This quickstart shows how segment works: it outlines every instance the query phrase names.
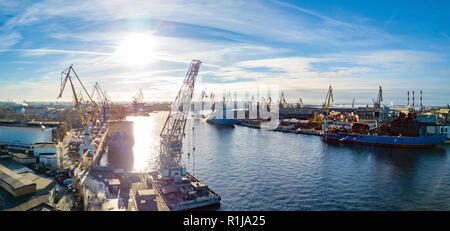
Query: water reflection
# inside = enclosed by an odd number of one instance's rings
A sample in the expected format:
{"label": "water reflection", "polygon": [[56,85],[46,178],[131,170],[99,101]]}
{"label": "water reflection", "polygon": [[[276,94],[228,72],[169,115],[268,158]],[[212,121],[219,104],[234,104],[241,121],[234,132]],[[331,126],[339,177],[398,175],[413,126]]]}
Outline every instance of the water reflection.
{"label": "water reflection", "polygon": [[[128,121],[132,121],[135,123],[133,124],[135,143],[133,149],[134,158],[134,162],[133,166],[134,170],[141,171],[156,170],[156,159],[159,153],[159,141],[160,143],[159,135],[160,129],[157,129],[161,126],[156,119],[149,117],[136,117],[132,116],[127,118]],[[154,116],[158,114],[153,114],[150,116]]]}

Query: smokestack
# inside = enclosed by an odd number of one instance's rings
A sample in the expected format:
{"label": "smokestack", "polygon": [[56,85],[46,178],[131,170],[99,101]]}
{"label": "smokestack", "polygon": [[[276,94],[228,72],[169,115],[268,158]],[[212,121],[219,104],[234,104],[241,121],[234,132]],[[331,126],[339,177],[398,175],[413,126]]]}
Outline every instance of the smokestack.
{"label": "smokestack", "polygon": [[409,107],[409,90],[407,93],[408,98],[407,99],[407,104]]}
{"label": "smokestack", "polygon": [[423,106],[422,103],[422,89],[420,92],[420,106],[422,107]]}
{"label": "smokestack", "polygon": [[414,106],[415,101],[414,103],[415,100],[414,95],[414,91],[412,91],[412,104],[413,108]]}

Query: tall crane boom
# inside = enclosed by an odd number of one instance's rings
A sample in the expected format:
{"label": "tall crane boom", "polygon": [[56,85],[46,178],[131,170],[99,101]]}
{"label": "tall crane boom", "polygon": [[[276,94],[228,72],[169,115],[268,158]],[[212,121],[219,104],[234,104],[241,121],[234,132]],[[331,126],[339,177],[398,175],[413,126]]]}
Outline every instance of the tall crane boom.
{"label": "tall crane boom", "polygon": [[279,102],[279,106],[280,110],[282,108],[286,108],[288,107],[288,103],[286,101],[284,94],[284,93],[282,90]]}
{"label": "tall crane boom", "polygon": [[332,88],[330,85],[326,96],[325,101],[322,108],[322,113],[324,116],[324,122],[322,126],[322,132],[325,133],[327,129],[328,122],[329,108],[332,102],[334,101]]}
{"label": "tall crane boom", "polygon": [[96,92],[98,97],[98,98],[102,104],[108,104],[108,99],[104,92],[102,90],[99,84],[98,83],[97,81],[94,86],[93,93],[92,91],[91,98],[95,97],[94,96]]}
{"label": "tall crane boom", "polygon": [[328,115],[329,111],[329,108],[331,104],[331,102],[334,102],[332,87],[330,85],[329,87],[322,110],[325,115]]}
{"label": "tall crane boom", "polygon": [[304,105],[303,104],[302,98],[298,98],[300,99],[297,101],[297,108],[303,108]]}
{"label": "tall crane boom", "polygon": [[[86,118],[85,120],[84,114],[81,107],[80,102],[77,95],[70,73],[73,69],[73,65],[72,65],[68,68],[67,68],[61,72],[61,85],[59,94],[57,98],[61,98],[65,88],[68,79],[69,81],[71,86],[72,92],[76,106],[78,113],[79,113],[82,125],[84,125],[86,122]],[[63,79],[64,77],[64,81]]]}
{"label": "tall crane boom", "polygon": [[376,120],[376,124],[377,128],[379,124],[380,111],[381,105],[382,100],[383,101],[382,91],[382,87],[380,86],[379,86],[379,90],[377,99],[374,103],[374,115]]}
{"label": "tall crane boom", "polygon": [[183,82],[180,90],[172,106],[163,128],[160,134],[161,142],[159,160],[160,173],[165,180],[173,180],[176,182],[180,182],[182,177],[186,176],[186,168],[182,166],[181,162],[182,146],[182,140],[184,136],[185,128],[193,94],[196,78],[200,67],[201,61],[197,60],[193,60]]}
{"label": "tall crane boom", "polygon": [[[60,92],[57,98],[61,98],[65,88],[68,79],[69,81],[71,86],[74,99],[76,106],[81,118],[82,124],[85,125],[88,120],[95,119],[96,114],[98,111],[98,107],[94,100],[93,101],[89,93],[84,86],[77,74],[73,68],[73,65],[72,65],[61,72],[61,83]],[[71,73],[73,73],[85,92],[93,106],[93,108],[91,112],[90,110],[91,118],[85,118],[79,101],[75,91],[74,82],[73,84]]]}

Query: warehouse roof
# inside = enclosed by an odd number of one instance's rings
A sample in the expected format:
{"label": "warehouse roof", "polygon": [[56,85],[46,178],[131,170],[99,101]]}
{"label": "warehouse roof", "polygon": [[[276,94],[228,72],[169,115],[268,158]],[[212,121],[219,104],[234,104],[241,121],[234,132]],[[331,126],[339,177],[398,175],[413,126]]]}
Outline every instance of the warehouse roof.
{"label": "warehouse roof", "polygon": [[34,148],[56,148],[56,145],[53,143],[36,143],[34,146]]}
{"label": "warehouse roof", "polygon": [[6,190],[15,196],[20,196],[26,194],[31,193],[36,191],[36,183],[35,183],[28,177],[26,176],[29,174],[21,175],[20,175],[12,171],[4,166],[0,164],[0,186],[2,186]]}

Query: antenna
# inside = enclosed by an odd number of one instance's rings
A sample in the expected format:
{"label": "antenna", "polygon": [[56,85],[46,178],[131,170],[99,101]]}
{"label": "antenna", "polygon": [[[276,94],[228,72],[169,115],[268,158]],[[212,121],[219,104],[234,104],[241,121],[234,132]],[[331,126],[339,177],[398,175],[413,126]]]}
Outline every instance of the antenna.
{"label": "antenna", "polygon": [[407,104],[409,107],[409,91],[407,91],[408,98],[407,99]]}

